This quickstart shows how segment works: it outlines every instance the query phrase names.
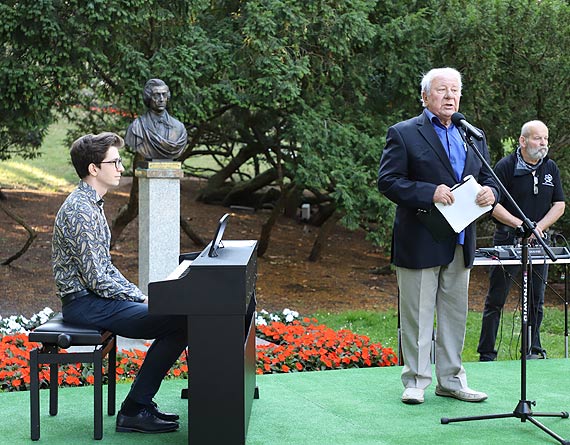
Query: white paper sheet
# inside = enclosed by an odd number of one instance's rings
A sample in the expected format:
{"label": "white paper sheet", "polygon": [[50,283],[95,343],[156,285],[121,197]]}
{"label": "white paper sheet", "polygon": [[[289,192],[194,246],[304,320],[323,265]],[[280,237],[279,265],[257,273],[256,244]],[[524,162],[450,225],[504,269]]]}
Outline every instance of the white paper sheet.
{"label": "white paper sheet", "polygon": [[457,184],[451,189],[455,199],[454,203],[450,205],[446,205],[441,203],[435,203],[435,205],[445,218],[456,233],[459,233],[475,220],[492,209],[492,205],[481,207],[474,202],[477,195],[482,188],[472,175],[468,175],[462,182]]}

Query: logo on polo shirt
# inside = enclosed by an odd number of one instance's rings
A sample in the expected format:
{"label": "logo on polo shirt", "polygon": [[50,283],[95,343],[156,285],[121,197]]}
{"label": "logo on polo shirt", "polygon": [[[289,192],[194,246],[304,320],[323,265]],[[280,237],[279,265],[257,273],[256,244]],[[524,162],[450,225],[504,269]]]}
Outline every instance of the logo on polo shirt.
{"label": "logo on polo shirt", "polygon": [[553,178],[554,177],[550,174],[545,174],[544,177],[544,181],[542,184],[542,185],[549,186],[553,187],[554,186],[552,182]]}

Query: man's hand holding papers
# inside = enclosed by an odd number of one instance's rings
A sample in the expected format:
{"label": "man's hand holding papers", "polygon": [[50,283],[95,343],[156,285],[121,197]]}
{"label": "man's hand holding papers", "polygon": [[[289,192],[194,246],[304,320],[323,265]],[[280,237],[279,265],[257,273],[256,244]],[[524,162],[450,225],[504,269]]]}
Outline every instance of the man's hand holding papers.
{"label": "man's hand holding papers", "polygon": [[442,214],[456,233],[459,233],[474,221],[492,209],[492,202],[486,206],[485,204],[492,200],[485,194],[481,192],[483,189],[473,176],[469,175],[461,182],[452,187],[451,191],[454,198],[452,203],[447,205],[439,202],[434,203],[436,207]]}

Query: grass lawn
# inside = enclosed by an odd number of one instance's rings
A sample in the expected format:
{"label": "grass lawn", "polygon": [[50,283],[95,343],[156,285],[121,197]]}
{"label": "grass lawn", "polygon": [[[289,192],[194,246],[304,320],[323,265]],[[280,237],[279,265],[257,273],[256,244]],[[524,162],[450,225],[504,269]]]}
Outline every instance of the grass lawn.
{"label": "grass lawn", "polygon": [[50,191],[69,191],[77,184],[77,176],[69,158],[69,148],[64,141],[68,125],[64,122],[60,122],[51,126],[40,150],[41,156],[32,160],[15,157],[7,161],[0,162],[0,188],[20,188]]}
{"label": "grass lawn", "polygon": [[[336,314],[326,313],[317,313],[313,315],[321,323],[333,329],[348,329],[356,333],[368,336],[374,342],[380,342],[383,346],[393,348],[396,352],[398,347],[397,328],[397,310],[390,310],[385,312],[351,311]],[[564,312],[560,309],[546,307],[541,330],[541,341],[550,358],[563,358],[565,354],[564,345]],[[498,360],[519,360],[518,351],[520,347],[520,312],[504,312],[497,340],[498,353]],[[481,323],[481,312],[470,311],[468,315],[465,345],[463,356],[463,361],[478,361],[479,356],[476,350],[478,345]]]}

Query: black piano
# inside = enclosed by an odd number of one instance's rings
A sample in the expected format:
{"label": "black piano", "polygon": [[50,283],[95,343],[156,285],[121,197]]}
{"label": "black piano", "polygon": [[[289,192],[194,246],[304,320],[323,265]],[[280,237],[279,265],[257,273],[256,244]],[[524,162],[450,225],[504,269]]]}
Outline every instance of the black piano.
{"label": "black piano", "polygon": [[193,445],[212,444],[245,444],[247,431],[253,399],[257,397],[256,375],[255,320],[255,290],[257,270],[257,240],[221,240],[227,218],[224,214],[213,241],[200,253],[181,255],[179,267],[164,281],[152,282],[148,285],[149,312],[153,314],[184,314],[188,319],[189,376],[188,381],[188,443]]}

